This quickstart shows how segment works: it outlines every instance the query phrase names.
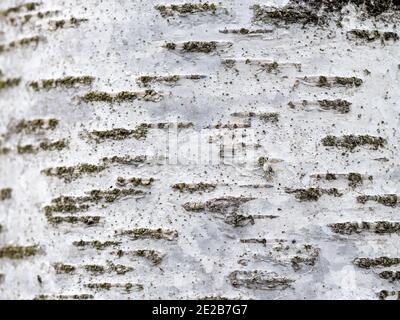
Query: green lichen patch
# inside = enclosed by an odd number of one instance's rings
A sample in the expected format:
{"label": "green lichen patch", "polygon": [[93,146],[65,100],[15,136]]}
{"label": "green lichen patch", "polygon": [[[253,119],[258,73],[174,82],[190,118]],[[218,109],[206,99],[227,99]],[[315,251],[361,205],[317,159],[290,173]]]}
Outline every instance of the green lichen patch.
{"label": "green lichen patch", "polygon": [[158,265],[161,263],[164,256],[163,254],[157,251],[153,250],[144,249],[142,250],[127,251],[119,250],[115,254],[119,257],[125,256],[126,255],[134,257],[142,257],[148,260],[154,265]]}
{"label": "green lichen patch", "polygon": [[345,114],[346,113],[350,112],[350,107],[352,103],[349,102],[345,100],[339,99],[335,99],[337,100],[320,100],[318,101],[319,107],[323,110],[333,110],[339,113]]}
{"label": "green lichen patch", "polygon": [[51,201],[51,204],[44,207],[45,214],[48,215],[54,212],[67,213],[74,213],[88,210],[89,206],[88,204],[79,204],[77,199],[74,197],[70,197],[62,196],[57,198],[56,198]]}
{"label": "green lichen patch", "polygon": [[100,222],[101,218],[100,216],[56,216],[48,215],[47,218],[48,222],[53,225],[56,225],[64,223],[74,224],[81,223],[88,226],[92,226],[97,224]]}
{"label": "green lichen patch", "polygon": [[302,202],[317,201],[324,195],[328,195],[336,197],[340,197],[344,194],[340,193],[336,188],[325,189],[312,187],[311,188],[303,189],[286,189],[285,192],[290,194],[294,193],[296,198],[297,199]]}
{"label": "green lichen patch", "polygon": [[128,293],[132,291],[140,291],[144,288],[142,284],[126,283],[90,283],[83,285],[86,287],[90,289],[101,290],[110,290],[114,288],[119,288],[123,289]]}
{"label": "green lichen patch", "polygon": [[6,147],[2,147],[1,149],[0,147],[0,156],[2,155],[6,155],[10,153],[11,151],[11,149]]}
{"label": "green lichen patch", "polygon": [[349,182],[349,186],[353,188],[354,188],[363,184],[363,178],[361,174],[357,173],[349,173],[347,177],[347,178]]}
{"label": "green lichen patch", "polygon": [[397,296],[397,300],[400,300],[400,291],[396,291],[392,290],[392,291],[385,290],[381,290],[378,294],[379,300],[386,300],[387,298]]}
{"label": "green lichen patch", "polygon": [[36,81],[33,81],[28,84],[30,88],[36,91],[42,90],[46,90],[58,88],[72,88],[81,85],[89,86],[94,82],[95,78],[90,76],[69,76],[64,78],[52,79],[44,79]]}
{"label": "green lichen patch", "polygon": [[354,264],[359,267],[364,269],[368,269],[378,267],[389,267],[400,264],[400,258],[394,258],[386,257],[382,256],[384,257],[372,258],[357,258],[353,260],[353,264]]}
{"label": "green lichen patch", "polygon": [[266,123],[271,123],[275,124],[279,122],[279,113],[271,112],[273,113],[263,113],[259,115],[258,115],[260,119],[261,120]]}
{"label": "green lichen patch", "polygon": [[178,48],[179,46],[183,52],[198,53],[205,53],[207,54],[217,50],[217,42],[213,41],[187,41],[189,42],[185,42],[178,46],[177,44],[173,43],[167,43],[163,46],[169,50],[174,50]]}
{"label": "green lichen patch", "polygon": [[161,76],[156,76],[144,75],[146,76],[141,76],[137,78],[137,80],[138,84],[146,87],[155,82],[163,82],[169,84],[174,84],[180,80],[181,76],[177,75]]}
{"label": "green lichen patch", "polygon": [[287,5],[281,8],[268,7],[259,5],[255,5],[250,8],[253,10],[253,16],[252,21],[255,23],[263,23],[290,24],[301,24],[305,25],[310,24],[318,24],[323,21],[322,17],[318,16],[314,10],[311,10],[305,7],[291,5]]}
{"label": "green lichen patch", "polygon": [[15,127],[15,132],[18,133],[25,133],[27,134],[36,133],[43,130],[53,130],[58,126],[59,122],[59,120],[52,118],[50,119],[40,119],[26,120],[22,120],[17,123]]}
{"label": "green lichen patch", "polygon": [[40,295],[36,296],[33,300],[85,300],[94,299],[94,296],[90,294],[77,294],[67,295],[64,294],[60,295]]}
{"label": "green lichen patch", "polygon": [[[19,78],[10,78],[8,79],[0,79],[0,90],[3,90],[15,87],[19,85],[21,81],[21,79]],[[0,47],[1,49],[1,44]]]}
{"label": "green lichen patch", "polygon": [[55,263],[53,266],[57,274],[71,274],[75,272],[76,271],[76,267],[72,265],[61,263]]}
{"label": "green lichen patch", "polygon": [[96,189],[86,192],[85,196],[72,197],[70,196],[63,196],[56,198],[52,200],[50,205],[44,207],[45,214],[50,214],[54,212],[64,212],[73,213],[86,210],[93,204],[106,204],[112,203],[117,200],[123,198],[131,196],[143,195],[144,191],[139,190],[131,188],[125,189],[114,188],[112,189],[102,190]]}
{"label": "green lichen patch", "polygon": [[178,183],[171,186],[174,191],[187,192],[193,193],[194,192],[209,192],[215,190],[216,186],[215,184],[205,183],[197,183],[193,184],[183,183]]}
{"label": "green lichen patch", "polygon": [[294,270],[297,271],[301,270],[303,265],[310,266],[314,266],[318,260],[320,252],[320,249],[315,247],[311,245],[304,245],[301,249],[297,250],[296,255],[291,258],[291,265]]}
{"label": "green lichen patch", "polygon": [[57,10],[49,10],[47,11],[43,11],[32,13],[24,14],[26,15],[8,17],[8,21],[14,26],[22,25],[23,26],[28,23],[31,22],[47,18],[52,17],[59,14],[61,12]]}
{"label": "green lichen patch", "polygon": [[398,34],[394,32],[383,32],[376,30],[369,30],[353,29],[355,30],[348,31],[346,35],[348,40],[361,40],[367,42],[381,41],[381,43],[384,43],[390,41],[396,42],[400,39]]}
{"label": "green lichen patch", "polygon": [[287,6],[292,7],[296,10],[311,10],[319,14],[320,16],[333,18],[337,16],[341,19],[342,15],[336,15],[341,12],[347,5],[351,5],[355,6],[358,12],[362,13],[362,15],[370,17],[376,17],[384,13],[399,10],[399,5],[397,0],[381,0],[379,1],[373,0],[307,0],[290,0]]}
{"label": "green lichen patch", "polygon": [[16,14],[24,12],[34,11],[35,10],[40,6],[41,6],[41,3],[37,2],[30,2],[22,4],[0,11],[0,17],[6,17],[12,14]]}
{"label": "green lichen patch", "polygon": [[323,146],[330,147],[334,147],[346,149],[350,151],[354,151],[357,147],[364,146],[370,146],[374,150],[384,147],[387,142],[385,138],[368,135],[346,135],[339,137],[329,135],[322,139]]}
{"label": "green lichen patch", "polygon": [[256,270],[254,271],[241,271],[237,270],[229,274],[228,279],[233,287],[238,288],[244,287],[244,288],[256,290],[280,290],[287,289],[293,281],[293,280],[283,277],[277,275],[276,273]]}
{"label": "green lichen patch", "polygon": [[125,275],[125,274],[134,270],[132,267],[126,266],[125,265],[109,263],[107,269],[108,272],[113,272],[117,274],[118,275]]}
{"label": "green lichen patch", "polygon": [[60,139],[62,140],[52,141],[46,140],[35,146],[35,145],[28,144],[30,145],[19,145],[17,146],[17,150],[18,154],[32,154],[36,153],[40,151],[60,151],[66,148],[68,145],[67,141],[64,139]]}
{"label": "green lichen patch", "polygon": [[24,47],[32,45],[38,45],[39,42],[43,40],[43,38],[39,36],[35,36],[33,37],[24,38],[17,40],[13,41],[7,44],[0,44],[0,54],[17,48]]}
{"label": "green lichen patch", "polygon": [[205,209],[205,204],[201,202],[188,202],[182,205],[182,207],[187,211],[201,211]]}
{"label": "green lichen patch", "polygon": [[370,232],[381,235],[389,234],[400,233],[400,223],[396,222],[380,221],[375,222],[352,222],[336,223],[328,225],[334,233],[344,235],[359,234],[363,232]]}
{"label": "green lichen patch", "polygon": [[142,124],[133,129],[117,128],[109,130],[102,130],[104,131],[97,130],[91,131],[88,136],[89,139],[93,139],[97,142],[102,142],[106,140],[122,140],[130,138],[134,138],[138,140],[146,137],[148,132],[148,125]]}
{"label": "green lichen patch", "polygon": [[12,189],[10,188],[2,188],[4,189],[0,189],[0,201],[4,201],[10,199],[11,199],[12,195]]}
{"label": "green lichen patch", "polygon": [[118,156],[106,157],[102,159],[102,162],[107,165],[116,164],[133,165],[137,165],[145,163],[147,160],[147,156],[143,155],[137,156],[124,155],[126,156]]}
{"label": "green lichen patch", "polygon": [[244,28],[234,29],[224,29],[219,31],[220,33],[227,34],[248,35],[252,35],[263,34],[272,32],[272,30],[268,29],[250,29],[246,28],[242,27]]}
{"label": "green lichen patch", "polygon": [[84,96],[80,97],[81,101],[86,102],[84,103],[100,102],[117,103],[132,102],[136,100],[140,100],[147,101],[156,102],[160,100],[162,96],[161,94],[151,89],[149,89],[142,92],[135,92],[123,91],[113,94],[105,92],[97,91],[92,91],[85,94]]}
{"label": "green lichen patch", "polygon": [[127,236],[133,240],[143,239],[166,240],[170,241],[175,240],[178,236],[178,232],[174,230],[164,229],[159,228],[157,229],[142,228],[138,228],[136,229],[116,231],[116,235],[117,234],[121,236]]}
{"label": "green lichen patch", "polygon": [[103,274],[106,270],[107,269],[103,266],[94,264],[84,265],[84,270],[91,273],[99,274]]}
{"label": "green lichen patch", "polygon": [[109,247],[113,247],[118,246],[122,243],[119,241],[101,241],[97,240],[89,241],[79,240],[81,241],[74,241],[72,244],[77,247],[82,249],[86,247],[89,247],[98,250],[103,250]]}
{"label": "green lichen patch", "polygon": [[379,277],[383,279],[388,280],[391,282],[395,281],[399,281],[400,279],[400,271],[383,271],[379,273]]}
{"label": "green lichen patch", "polygon": [[198,13],[208,13],[215,14],[218,7],[217,4],[207,2],[203,3],[188,3],[180,4],[162,5],[158,5],[154,8],[160,12],[161,16],[165,17],[177,15],[186,15]]}
{"label": "green lichen patch", "polygon": [[303,79],[306,83],[310,83],[314,84],[319,87],[332,88],[330,87],[336,86],[340,86],[348,88],[359,87],[363,84],[363,80],[359,78],[355,77],[346,77],[332,76],[334,77],[328,76],[324,76],[322,75],[318,77],[306,77]]}
{"label": "green lichen patch", "polygon": [[90,20],[86,18],[80,18],[72,17],[68,19],[62,19],[49,21],[49,25],[51,29],[52,30],[56,30],[66,28],[74,28],[78,27],[84,22],[86,22]]}
{"label": "green lichen patch", "polygon": [[118,177],[117,180],[117,186],[123,187],[128,185],[139,186],[147,186],[145,187],[151,186],[154,181],[154,178],[147,178],[149,179],[135,177],[129,178]]}
{"label": "green lichen patch", "polygon": [[108,167],[105,165],[98,165],[83,163],[75,166],[71,166],[69,167],[63,166],[45,169],[40,172],[45,175],[51,177],[56,177],[62,179],[66,182],[70,182],[81,177],[82,176],[88,174],[95,174],[103,171]]}
{"label": "green lichen patch", "polygon": [[0,247],[0,259],[2,258],[6,258],[16,260],[23,259],[29,257],[35,256],[39,251],[39,250],[38,246],[34,245],[32,246],[10,246]]}
{"label": "green lichen patch", "polygon": [[174,85],[179,81],[183,79],[194,80],[198,80],[206,78],[206,76],[204,75],[191,74],[187,75],[172,75],[160,76],[144,75],[137,78],[137,82],[140,86],[147,87],[154,83],[165,83],[165,84],[173,86]]}
{"label": "green lichen patch", "polygon": [[394,207],[396,207],[398,203],[398,196],[395,194],[388,194],[384,195],[366,195],[358,196],[357,198],[357,202],[364,204],[369,201],[374,201],[385,206]]}

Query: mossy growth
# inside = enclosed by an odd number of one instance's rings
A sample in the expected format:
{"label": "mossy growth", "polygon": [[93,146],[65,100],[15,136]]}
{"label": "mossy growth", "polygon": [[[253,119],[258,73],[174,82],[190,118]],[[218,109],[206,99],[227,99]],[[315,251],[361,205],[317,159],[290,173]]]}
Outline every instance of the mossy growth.
{"label": "mossy growth", "polygon": [[114,129],[101,131],[97,130],[92,131],[89,133],[89,137],[97,142],[101,142],[107,140],[123,140],[129,138],[134,138],[138,140],[142,138],[146,138],[148,131],[148,124],[142,124],[133,129],[133,130],[121,128],[116,128]]}
{"label": "mossy growth", "polygon": [[362,85],[363,84],[363,80],[359,78],[355,77],[335,77],[334,80],[335,84],[348,87],[358,87]]}
{"label": "mossy growth", "polygon": [[81,23],[86,22],[89,20],[86,18],[80,18],[72,17],[68,19],[62,19],[53,21],[49,21],[50,26],[51,26],[56,30],[68,27],[78,27]]}
{"label": "mossy growth", "polygon": [[288,288],[293,281],[287,278],[279,276],[276,273],[256,270],[254,271],[241,271],[237,270],[229,274],[228,279],[233,287],[238,288],[243,287],[248,289],[263,290],[278,290],[278,289],[282,290]]}
{"label": "mossy growth", "polygon": [[90,85],[94,82],[95,78],[90,76],[79,76],[77,77],[73,76],[69,76],[67,77],[56,79],[50,79],[35,81],[33,81],[29,83],[29,87],[30,87],[36,91],[54,89],[59,87],[66,88],[72,88],[78,85]]}
{"label": "mossy growth", "polygon": [[205,204],[201,202],[188,202],[182,205],[182,207],[187,211],[201,211],[205,209]]}
{"label": "mossy growth", "polygon": [[174,14],[185,15],[189,14],[209,12],[213,14],[217,11],[217,4],[211,3],[206,2],[204,3],[187,3],[181,4],[163,5],[159,5],[155,6],[155,9],[158,10],[163,17],[168,16],[173,16]]}
{"label": "mossy growth", "polygon": [[109,164],[116,164],[135,165],[145,163],[147,159],[147,156],[143,155],[137,156],[124,155],[126,156],[118,156],[106,157],[102,159],[102,162],[108,165]]}
{"label": "mossy growth", "polygon": [[103,250],[109,247],[113,247],[118,246],[122,243],[119,241],[97,241],[99,240],[87,241],[82,240],[78,241],[74,241],[72,244],[77,247],[83,248],[84,247],[89,247],[93,248],[97,250]]}
{"label": "mossy growth", "polygon": [[135,229],[118,231],[120,232],[116,231],[116,234],[123,236],[128,236],[132,239],[134,240],[143,239],[153,239],[158,240],[162,239],[166,240],[171,241],[177,238],[178,236],[178,232],[174,230],[162,229],[160,228],[156,229],[142,228],[139,228]]}
{"label": "mossy growth", "polygon": [[359,39],[363,40],[367,42],[371,42],[379,40],[383,43],[389,41],[394,41],[394,42],[399,40],[399,36],[397,33],[393,32],[381,32],[377,30],[364,30],[356,29],[347,32],[347,38],[350,40],[357,39]]}
{"label": "mossy growth", "polygon": [[216,50],[217,48],[217,43],[214,41],[207,42],[203,41],[188,41],[190,42],[185,42],[183,45],[183,51],[190,52],[210,53],[211,52]]}
{"label": "mossy growth", "polygon": [[334,233],[345,235],[358,234],[362,232],[368,231],[373,233],[382,235],[387,234],[400,233],[400,223],[396,222],[382,221],[375,222],[352,222],[336,223],[328,225]]}
{"label": "mossy growth", "polygon": [[13,41],[7,44],[1,44],[0,47],[0,54],[16,48],[28,46],[34,44],[32,45],[37,45],[42,39],[42,38],[38,36],[34,36],[34,37],[25,38]]}
{"label": "mossy growth", "polygon": [[398,196],[395,194],[387,194],[385,195],[366,195],[358,196],[357,198],[357,202],[364,204],[368,201],[374,201],[381,204],[385,206],[394,207],[396,207],[398,203]]}
{"label": "mossy growth", "polygon": [[314,10],[311,10],[305,7],[289,5],[279,8],[264,7],[260,5],[254,5],[250,8],[253,10],[253,16],[252,21],[256,23],[267,23],[274,22],[278,24],[280,23],[289,24],[301,24],[305,25],[310,24],[317,24],[322,22],[322,18],[316,14]]}
{"label": "mossy growth", "polygon": [[86,196],[73,197],[69,196],[63,196],[56,198],[52,200],[50,205],[44,207],[45,214],[50,214],[54,212],[67,212],[72,213],[87,210],[91,204],[110,203],[114,202],[118,199],[125,197],[139,195],[143,195],[144,191],[131,188],[126,189],[112,188],[114,189],[100,190],[96,189],[86,192]]}
{"label": "mossy growth", "polygon": [[279,63],[275,61],[274,62],[268,63],[264,63],[260,64],[260,69],[267,72],[268,73],[277,73],[279,70]]}
{"label": "mossy growth", "polygon": [[372,149],[376,150],[380,148],[380,147],[384,147],[387,142],[383,137],[377,137],[369,135],[346,135],[339,137],[329,135],[322,139],[323,146],[330,147],[336,147],[346,149],[350,151],[354,151],[354,149],[360,146],[364,146],[368,145],[372,147]]}
{"label": "mossy growth", "polygon": [[275,124],[279,122],[279,113],[272,112],[274,113],[263,113],[259,115],[260,120],[261,120],[266,123],[271,123]]}
{"label": "mossy growth", "polygon": [[100,216],[57,216],[47,215],[47,219],[50,224],[57,225],[63,223],[68,223],[72,224],[81,223],[88,226],[92,226],[97,224],[100,222],[101,218]]}
{"label": "mossy growth", "polygon": [[187,192],[193,193],[194,192],[207,192],[215,190],[216,186],[215,184],[205,183],[188,184],[186,183],[178,183],[171,186],[174,191]]}
{"label": "mossy growth", "polygon": [[99,173],[105,170],[108,167],[105,165],[96,165],[84,163],[76,166],[72,166],[68,167],[64,166],[49,168],[42,170],[42,174],[52,177],[56,177],[62,179],[67,182],[70,182],[86,174],[90,174]]}
{"label": "mossy growth", "polygon": [[161,76],[151,76],[148,75],[144,76],[140,76],[137,80],[138,84],[146,87],[150,85],[152,83],[156,82],[175,83],[179,81],[181,77],[179,75]]}
{"label": "mossy growth", "polygon": [[108,268],[108,272],[114,272],[118,275],[125,275],[125,274],[134,270],[132,267],[127,266],[119,264],[114,265],[116,264],[109,263]]}
{"label": "mossy growth", "polygon": [[120,250],[116,253],[118,257],[122,257],[123,255],[128,254],[134,256],[146,258],[148,260],[154,265],[158,265],[162,262],[163,256],[161,253],[154,250],[142,249],[144,250],[138,250],[127,252]]}
{"label": "mossy growth", "polygon": [[379,277],[383,279],[388,280],[391,282],[400,280],[400,271],[383,271],[379,273]]}
{"label": "mossy growth", "polygon": [[2,147],[1,149],[0,147],[0,156],[2,155],[6,155],[10,153],[11,151],[11,149],[6,147]]}
{"label": "mossy growth", "polygon": [[352,103],[349,102],[345,100],[339,99],[335,99],[337,100],[319,100],[318,102],[321,109],[326,110],[333,110],[343,114],[350,112],[350,107]]}
{"label": "mossy growth", "polygon": [[20,78],[9,78],[11,79],[0,80],[0,90],[2,90],[12,88],[18,86],[20,84],[21,80]]}
{"label": "mossy growth", "polygon": [[6,200],[11,199],[12,195],[12,189],[10,188],[2,188],[4,189],[0,189],[0,201],[2,201]]}
{"label": "mossy growth", "polygon": [[17,146],[17,150],[18,154],[31,154],[36,153],[40,151],[60,151],[66,148],[68,145],[65,139],[60,139],[62,140],[53,141],[49,141],[47,140],[42,142],[38,145],[37,146],[31,145],[19,145]]}
{"label": "mossy growth", "polygon": [[56,10],[46,10],[48,11],[43,11],[32,13],[28,13],[24,15],[9,17],[8,16],[8,21],[14,26],[18,26],[18,24],[24,25],[34,20],[42,19],[51,17],[60,13],[60,11]]}
{"label": "mossy growth", "polygon": [[287,194],[288,193],[295,193],[295,197],[300,201],[304,202],[313,201],[318,201],[320,197],[322,197],[323,194],[328,195],[336,197],[340,197],[344,194],[340,193],[336,188],[325,189],[312,187],[311,188],[303,189],[286,189]]}
{"label": "mossy growth", "polygon": [[0,11],[0,17],[6,17],[12,14],[15,14],[28,11],[33,11],[37,9],[42,4],[39,2],[29,2],[27,3],[26,3],[19,5]]}
{"label": "mossy growth", "polygon": [[76,271],[76,267],[72,265],[61,263],[55,263],[53,266],[57,274],[71,274],[75,272]]}
{"label": "mossy growth", "polygon": [[109,290],[113,288],[120,288],[124,289],[127,293],[131,292],[133,290],[143,290],[143,285],[139,284],[129,283],[122,283],[124,284],[116,283],[88,283],[90,284],[85,284],[86,287],[91,289],[102,290]]}
{"label": "mossy growth", "polygon": [[144,179],[146,178],[139,178],[135,177],[126,179],[122,177],[118,177],[117,180],[117,185],[123,187],[121,186],[125,186],[129,184],[135,186],[152,186],[150,185],[154,182],[154,178]]}
{"label": "mossy growth", "polygon": [[103,274],[106,270],[104,266],[93,264],[89,264],[84,266],[85,271],[97,274]]}
{"label": "mossy growth", "polygon": [[353,264],[354,264],[359,267],[364,269],[368,269],[378,267],[389,267],[400,264],[400,258],[393,258],[382,256],[384,257],[372,258],[357,258],[353,260]]}
{"label": "mossy growth", "polygon": [[354,188],[363,184],[363,178],[361,174],[357,173],[349,173],[347,177],[347,178],[349,182],[349,186],[353,188]]}
{"label": "mossy growth", "polygon": [[15,129],[17,133],[19,133],[23,132],[28,134],[33,133],[35,133],[41,130],[53,130],[58,126],[59,122],[59,120],[55,119],[51,118],[53,119],[42,119],[26,120],[22,120],[16,124]]}
{"label": "mossy growth", "polygon": [[52,200],[50,205],[44,207],[45,214],[48,215],[54,212],[70,213],[74,213],[87,210],[90,206],[87,204],[78,204],[76,199],[73,197],[68,197],[62,196]]}
{"label": "mossy growth", "polygon": [[158,101],[160,98],[160,94],[155,91],[151,89],[148,89],[142,92],[136,92],[122,91],[115,94],[111,94],[106,92],[94,91],[89,92],[80,98],[82,101],[87,103],[94,102],[101,102],[116,103],[131,102],[135,100],[140,99],[146,101]]}
{"label": "mossy growth", "polygon": [[302,269],[302,265],[310,266],[314,266],[318,260],[320,249],[316,248],[311,245],[304,245],[302,249],[298,250],[295,256],[290,259],[292,268],[296,271],[298,271]]}
{"label": "mossy growth", "polygon": [[74,294],[70,295],[40,295],[36,296],[33,300],[56,300],[54,299],[61,300],[87,300],[92,299],[95,297],[93,295],[87,294]]}
{"label": "mossy growth", "polygon": [[220,33],[227,34],[229,33],[234,34],[244,35],[263,34],[268,33],[269,31],[265,29],[255,29],[241,28],[239,29],[228,29],[220,30]]}
{"label": "mossy growth", "polygon": [[39,250],[38,246],[7,246],[5,247],[0,247],[0,258],[5,258],[17,260],[18,259],[22,259],[36,255],[39,251]]}

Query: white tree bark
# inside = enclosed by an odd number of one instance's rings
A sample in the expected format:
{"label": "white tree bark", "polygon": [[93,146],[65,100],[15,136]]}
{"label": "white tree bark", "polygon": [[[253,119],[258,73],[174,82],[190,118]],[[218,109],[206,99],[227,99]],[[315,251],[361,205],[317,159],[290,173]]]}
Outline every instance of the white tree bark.
{"label": "white tree bark", "polygon": [[37,4],[9,0],[1,2],[0,65],[0,299],[165,299],[169,298],[296,299],[399,299],[400,255],[398,248],[400,228],[397,199],[399,191],[399,102],[400,50],[397,31],[399,2],[392,0],[353,6],[351,1],[337,1],[334,8],[295,5],[288,1],[230,0],[177,8],[154,0],[72,1],[47,0]]}

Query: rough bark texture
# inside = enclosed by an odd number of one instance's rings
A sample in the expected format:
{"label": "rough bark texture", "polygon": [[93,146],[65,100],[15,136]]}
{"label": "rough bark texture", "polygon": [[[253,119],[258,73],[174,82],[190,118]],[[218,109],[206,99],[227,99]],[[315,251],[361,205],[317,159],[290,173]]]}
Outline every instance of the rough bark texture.
{"label": "rough bark texture", "polygon": [[90,0],[25,2],[1,1],[0,25],[0,299],[164,299],[168,298],[297,299],[399,299],[400,237],[399,200],[399,155],[400,52],[398,31],[400,2],[395,0],[299,1],[263,1],[229,0],[216,2],[164,3],[153,0],[112,1]]}

